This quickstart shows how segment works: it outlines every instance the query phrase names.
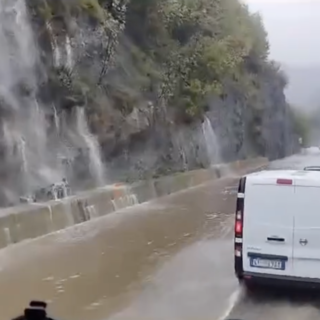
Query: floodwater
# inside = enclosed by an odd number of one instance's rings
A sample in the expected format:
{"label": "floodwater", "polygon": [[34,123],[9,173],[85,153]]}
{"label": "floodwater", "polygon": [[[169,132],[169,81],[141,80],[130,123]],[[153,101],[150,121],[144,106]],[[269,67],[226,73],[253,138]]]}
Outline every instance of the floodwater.
{"label": "floodwater", "polygon": [[[174,320],[209,319],[222,320],[229,317],[252,320],[259,319],[315,319],[320,316],[316,301],[312,299],[301,300],[299,296],[291,299],[281,296],[258,296],[254,299],[246,296],[239,286],[233,274],[233,224],[237,183],[237,177],[231,177],[209,183],[156,201],[126,209],[110,215],[35,240],[22,243],[0,251],[0,320],[6,320],[18,315],[31,299],[42,299],[49,302],[48,311],[53,318],[69,320],[160,320],[167,319]],[[320,165],[320,151],[310,149],[303,154],[272,163],[271,168],[298,168],[308,165]]]}

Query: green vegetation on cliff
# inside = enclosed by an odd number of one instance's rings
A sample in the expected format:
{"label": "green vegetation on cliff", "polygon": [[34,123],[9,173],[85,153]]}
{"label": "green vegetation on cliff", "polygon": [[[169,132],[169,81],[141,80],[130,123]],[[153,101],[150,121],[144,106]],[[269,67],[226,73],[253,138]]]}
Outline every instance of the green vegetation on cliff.
{"label": "green vegetation on cliff", "polygon": [[207,99],[211,94],[223,97],[227,94],[224,83],[229,79],[238,84],[240,90],[249,97],[254,97],[259,87],[256,74],[269,65],[267,61],[269,46],[266,33],[259,15],[250,13],[247,6],[239,1],[234,0],[131,0],[127,7],[127,15],[125,33],[135,46],[132,51],[136,65],[144,76],[144,82],[141,82],[141,91],[148,91],[153,90],[164,97],[169,106],[174,107],[180,119],[191,119],[202,115],[207,106]]}
{"label": "green vegetation on cliff", "polygon": [[[251,13],[242,0],[29,0],[35,30],[44,30],[44,36],[38,31],[39,43],[45,53],[42,57],[49,75],[46,85],[48,94],[60,109],[69,109],[81,105],[85,107],[90,127],[99,139],[106,161],[112,161],[126,153],[130,162],[130,154],[137,153],[140,157],[142,146],[155,146],[155,166],[160,167],[168,163],[176,143],[173,138],[177,131],[187,131],[197,127],[207,111],[221,146],[223,159],[231,160],[256,154],[278,158],[294,151],[297,139],[295,134],[302,128],[297,125],[293,126],[294,116],[285,100],[284,89],[288,82],[279,65],[268,59],[269,45],[261,17],[255,13]],[[190,167],[203,165],[197,157],[203,157],[202,144],[198,140],[190,150]],[[63,58],[69,40],[74,62],[70,69],[63,60],[61,64],[55,63],[57,47]],[[185,156],[182,151],[172,162],[182,162]]]}
{"label": "green vegetation on cliff", "polygon": [[[266,33],[260,16],[249,12],[247,5],[237,0],[132,0],[128,1],[96,0],[71,0],[67,2],[48,0],[42,0],[41,14],[47,21],[60,16],[67,20],[70,15],[86,15],[97,22],[105,25],[106,30],[111,27],[110,20],[115,19],[125,23],[124,35],[126,40],[130,42],[130,58],[139,73],[134,90],[140,92],[154,100],[163,98],[167,105],[173,108],[176,120],[189,121],[200,117],[207,108],[207,101],[211,94],[223,98],[227,95],[225,82],[230,82],[250,100],[258,103],[257,98],[260,87],[258,76],[263,69],[272,69],[282,77],[277,68],[267,60],[269,46]],[[124,89],[116,88],[121,92],[111,92],[111,98],[115,99],[122,110],[131,109],[133,97]],[[126,2],[126,13],[120,12]],[[102,70],[101,74],[106,76],[106,72]],[[102,84],[102,78],[97,83]]]}

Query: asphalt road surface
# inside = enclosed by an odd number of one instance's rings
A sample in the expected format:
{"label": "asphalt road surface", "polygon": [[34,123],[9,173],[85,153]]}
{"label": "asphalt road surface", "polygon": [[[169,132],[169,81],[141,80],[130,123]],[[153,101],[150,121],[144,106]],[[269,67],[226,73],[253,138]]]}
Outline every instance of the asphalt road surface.
{"label": "asphalt road surface", "polygon": [[[0,251],[0,320],[6,320],[18,315],[30,299],[43,299],[48,301],[50,314],[58,319],[73,320],[183,320],[208,319],[221,320],[232,317],[251,320],[258,319],[319,319],[320,315],[315,298],[310,298],[299,292],[292,296],[288,294],[260,293],[254,297],[248,297],[240,288],[233,274],[233,224],[237,183],[237,178],[230,177],[182,192],[160,200],[133,207],[84,224],[73,227],[37,240],[26,242]],[[320,150],[311,148],[305,154],[274,162],[271,168],[298,168],[303,166],[320,164]]]}

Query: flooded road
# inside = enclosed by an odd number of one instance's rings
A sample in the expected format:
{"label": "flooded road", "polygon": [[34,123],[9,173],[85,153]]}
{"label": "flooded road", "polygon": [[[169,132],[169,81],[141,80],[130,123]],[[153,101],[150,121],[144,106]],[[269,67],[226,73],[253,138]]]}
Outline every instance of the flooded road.
{"label": "flooded road", "polygon": [[[293,301],[273,296],[268,298],[260,297],[254,300],[246,296],[239,287],[233,273],[233,224],[237,184],[238,178],[225,178],[149,203],[133,207],[39,239],[23,243],[0,251],[0,287],[1,307],[0,320],[6,320],[18,315],[19,311],[32,299],[43,299],[49,301],[49,314],[58,319],[73,320],[162,320],[166,319],[179,320],[211,319],[222,320],[228,317],[247,319],[316,319],[319,313],[316,303]],[[300,155],[272,163],[271,168],[300,168],[304,166],[320,164],[320,152],[309,150],[306,155]]]}
{"label": "flooded road", "polygon": [[45,299],[51,302],[49,309],[54,317],[73,320],[120,319],[161,319],[165,317],[191,319],[201,314],[209,319],[212,315],[218,317],[227,306],[229,297],[237,288],[237,284],[232,274],[232,240],[233,216],[237,179],[227,178],[179,193],[155,202],[134,207],[36,240],[16,245],[0,251],[0,286],[1,308],[0,319],[8,319],[13,316],[27,304],[30,299]]}

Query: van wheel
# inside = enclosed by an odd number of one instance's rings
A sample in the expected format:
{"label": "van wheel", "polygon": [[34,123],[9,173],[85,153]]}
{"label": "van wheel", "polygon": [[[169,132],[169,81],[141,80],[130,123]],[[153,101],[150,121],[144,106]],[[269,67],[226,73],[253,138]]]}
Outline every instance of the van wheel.
{"label": "van wheel", "polygon": [[243,280],[243,275],[241,273],[237,273],[236,276],[239,282],[239,284],[241,284]]}
{"label": "van wheel", "polygon": [[241,282],[247,294],[249,294],[249,295],[253,294],[256,289],[256,287],[251,281],[245,280],[243,279]]}

